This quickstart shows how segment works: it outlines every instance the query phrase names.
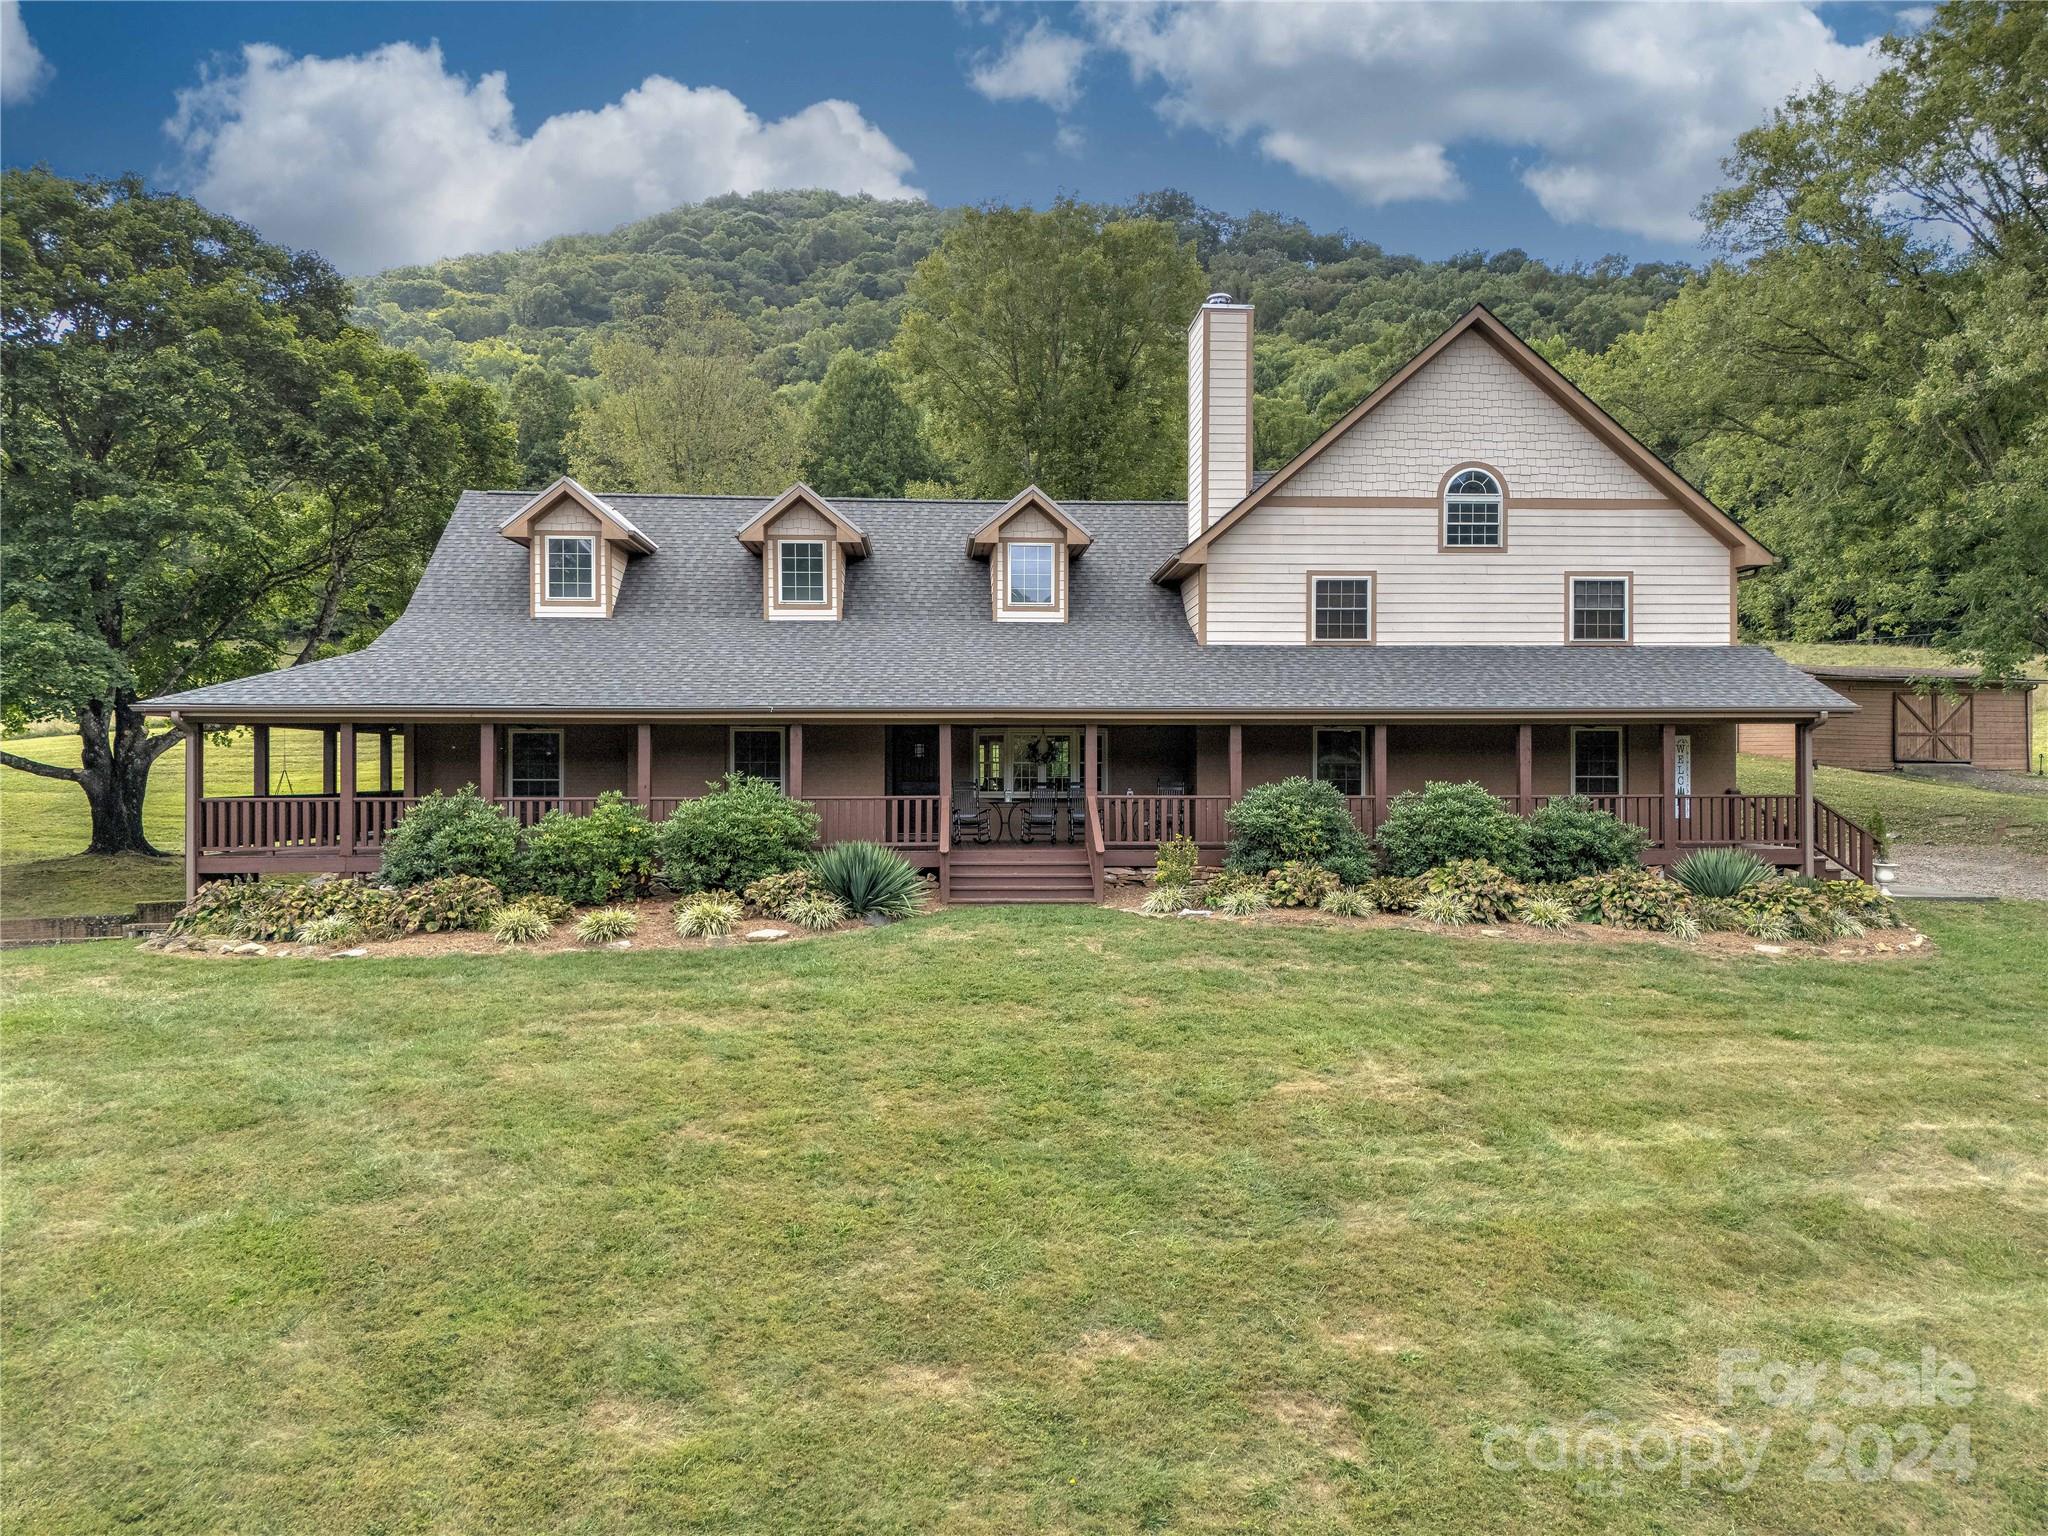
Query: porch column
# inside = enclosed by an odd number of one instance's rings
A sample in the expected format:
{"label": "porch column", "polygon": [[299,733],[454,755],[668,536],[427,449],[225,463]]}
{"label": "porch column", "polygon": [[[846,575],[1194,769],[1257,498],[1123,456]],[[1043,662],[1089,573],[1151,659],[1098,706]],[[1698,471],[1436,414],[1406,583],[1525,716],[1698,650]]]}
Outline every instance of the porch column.
{"label": "porch column", "polygon": [[353,854],[355,842],[355,803],[357,783],[357,760],[355,730],[354,724],[344,724],[337,728],[335,735],[339,772],[337,814],[337,835],[340,852],[345,856]]}
{"label": "porch column", "polygon": [[322,727],[322,795],[334,795],[337,791],[337,731],[335,727]]}
{"label": "porch column", "polygon": [[479,756],[478,785],[479,793],[488,800],[496,795],[496,737],[494,724],[484,723],[479,728]]}
{"label": "porch column", "polygon": [[1533,762],[1533,727],[1525,723],[1518,726],[1516,744],[1518,813],[1525,818],[1534,813]]}
{"label": "porch column", "polygon": [[394,787],[393,732],[390,728],[383,728],[379,734],[379,790],[388,795]]}
{"label": "porch column", "polygon": [[1087,724],[1083,729],[1083,759],[1082,763],[1083,793],[1085,797],[1094,797],[1097,792],[1099,749],[1099,727]]}
{"label": "porch column", "polygon": [[1375,807],[1374,816],[1375,826],[1385,818],[1389,804],[1387,727],[1382,721],[1372,727],[1372,791]]}
{"label": "porch column", "polygon": [[184,724],[185,746],[185,894],[188,902],[196,897],[198,886],[198,851],[200,846],[204,772],[204,737],[197,721]]}
{"label": "porch column", "polygon": [[788,728],[787,795],[793,799],[801,798],[803,771],[803,724],[793,722]]}
{"label": "porch column", "polygon": [[270,730],[267,725],[259,724],[252,728],[253,794],[260,797],[268,796],[271,792],[270,753]]}
{"label": "porch column", "polygon": [[418,797],[421,788],[418,765],[416,728],[412,723],[403,726],[403,782],[407,796]]}
{"label": "porch column", "polygon": [[1659,818],[1661,826],[1661,840],[1668,860],[1675,861],[1679,823],[1677,796],[1677,725],[1667,723],[1662,726],[1660,734],[1661,765]]}
{"label": "porch column", "polygon": [[1800,722],[1795,725],[1795,783],[1797,834],[1801,874],[1811,876],[1814,872],[1814,804],[1812,788],[1812,723]]}
{"label": "porch column", "polygon": [[1232,805],[1242,798],[1243,784],[1242,724],[1232,723],[1228,729],[1228,792]]}
{"label": "porch column", "polygon": [[949,721],[938,726],[938,781],[940,805],[938,809],[938,837],[940,898],[943,903],[950,897],[950,849],[953,812],[953,728]]}
{"label": "porch column", "polygon": [[636,727],[634,757],[634,795],[641,808],[651,816],[652,812],[651,777],[652,758],[651,745],[651,723],[641,723]]}

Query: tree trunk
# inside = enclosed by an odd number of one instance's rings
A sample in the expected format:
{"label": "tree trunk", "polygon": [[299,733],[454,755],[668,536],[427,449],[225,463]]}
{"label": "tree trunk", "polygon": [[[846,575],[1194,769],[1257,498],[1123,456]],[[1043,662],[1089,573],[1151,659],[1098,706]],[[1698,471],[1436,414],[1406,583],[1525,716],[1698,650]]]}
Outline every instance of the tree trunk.
{"label": "tree trunk", "polygon": [[95,854],[134,853],[163,856],[148,840],[143,827],[143,804],[150,770],[156,758],[178,738],[151,737],[142,716],[132,709],[133,697],[123,693],[108,704],[97,704],[81,714],[81,786],[87,796],[91,819],[91,838],[87,851]]}

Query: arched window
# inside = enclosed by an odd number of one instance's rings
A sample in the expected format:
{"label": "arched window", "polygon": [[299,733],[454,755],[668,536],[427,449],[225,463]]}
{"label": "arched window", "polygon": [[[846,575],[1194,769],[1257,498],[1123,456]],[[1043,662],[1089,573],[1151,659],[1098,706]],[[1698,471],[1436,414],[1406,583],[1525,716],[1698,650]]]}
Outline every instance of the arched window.
{"label": "arched window", "polygon": [[1480,468],[1466,468],[1453,473],[1444,489],[1443,546],[1447,548],[1500,548],[1503,543],[1503,494],[1500,483],[1492,473]]}

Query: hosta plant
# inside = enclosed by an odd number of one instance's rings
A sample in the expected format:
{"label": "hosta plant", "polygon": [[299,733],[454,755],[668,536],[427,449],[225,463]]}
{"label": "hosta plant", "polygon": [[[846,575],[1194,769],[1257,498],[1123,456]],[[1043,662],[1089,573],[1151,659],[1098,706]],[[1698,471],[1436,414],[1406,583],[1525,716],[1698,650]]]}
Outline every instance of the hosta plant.
{"label": "hosta plant", "polygon": [[1617,871],[1572,880],[1561,888],[1564,898],[1581,920],[1609,926],[1663,931],[1686,897],[1683,888],[1648,871]]}
{"label": "hosta plant", "polygon": [[748,884],[742,894],[745,906],[754,913],[763,916],[788,916],[787,908],[793,902],[813,893],[813,879],[808,868],[798,868],[762,877]]}
{"label": "hosta plant", "polygon": [[406,934],[482,928],[505,901],[499,886],[477,876],[457,875],[429,880],[396,893],[390,909],[390,923],[396,931]]}
{"label": "hosta plant", "polygon": [[722,892],[699,892],[683,899],[676,908],[674,921],[677,933],[684,937],[719,938],[729,935],[743,916],[741,903],[729,894]]}
{"label": "hosta plant", "polygon": [[825,891],[812,891],[786,901],[781,908],[779,915],[799,928],[809,931],[824,931],[838,926],[848,920],[846,906],[836,897]]}
{"label": "hosta plant", "polygon": [[1265,890],[1269,904],[1276,907],[1317,907],[1330,892],[1339,888],[1342,882],[1334,872],[1312,862],[1294,860],[1286,862],[1266,873]]}
{"label": "hosta plant", "polygon": [[1327,893],[1321,901],[1320,910],[1335,916],[1360,918],[1372,916],[1378,909],[1362,889],[1354,887],[1340,887]]}
{"label": "hosta plant", "polygon": [[1485,923],[1504,921],[1512,916],[1525,894],[1524,886],[1503,870],[1481,859],[1461,859],[1434,868],[1421,877],[1424,894],[1454,894],[1462,897],[1470,908],[1472,919]]}
{"label": "hosta plant", "polygon": [[1422,892],[1420,882],[1414,878],[1401,876],[1380,876],[1365,881],[1360,888],[1380,912],[1399,913],[1412,911]]}
{"label": "hosta plant", "polygon": [[605,945],[629,938],[638,930],[640,919],[638,913],[631,908],[608,906],[586,912],[577,920],[574,931],[578,942],[591,946]]}
{"label": "hosta plant", "polygon": [[530,905],[520,902],[500,907],[490,918],[489,931],[501,944],[513,946],[536,942],[553,934],[554,923],[545,913]]}

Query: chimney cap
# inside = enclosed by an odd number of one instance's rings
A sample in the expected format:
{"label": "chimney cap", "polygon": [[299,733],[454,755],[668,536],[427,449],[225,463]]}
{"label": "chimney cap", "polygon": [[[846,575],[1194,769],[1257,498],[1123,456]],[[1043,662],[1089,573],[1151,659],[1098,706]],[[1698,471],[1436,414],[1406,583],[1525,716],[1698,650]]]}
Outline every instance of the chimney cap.
{"label": "chimney cap", "polygon": [[1204,307],[1215,307],[1232,305],[1232,295],[1226,292],[1213,292],[1206,298]]}

